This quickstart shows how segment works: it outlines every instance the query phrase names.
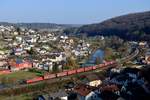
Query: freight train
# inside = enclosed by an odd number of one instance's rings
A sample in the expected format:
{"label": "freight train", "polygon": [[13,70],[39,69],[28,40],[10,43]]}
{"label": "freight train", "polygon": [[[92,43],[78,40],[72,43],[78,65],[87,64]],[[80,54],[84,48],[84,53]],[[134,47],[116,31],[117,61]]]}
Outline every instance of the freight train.
{"label": "freight train", "polygon": [[110,68],[110,65],[113,65],[117,63],[116,61],[112,61],[110,62],[105,62],[105,63],[93,66],[85,67],[72,70],[69,70],[57,73],[53,74],[46,74],[40,77],[32,78],[34,79],[25,80],[25,83],[28,84],[29,84],[41,81],[46,80],[48,80],[61,77],[72,75],[84,72],[86,72],[98,69],[105,69]]}

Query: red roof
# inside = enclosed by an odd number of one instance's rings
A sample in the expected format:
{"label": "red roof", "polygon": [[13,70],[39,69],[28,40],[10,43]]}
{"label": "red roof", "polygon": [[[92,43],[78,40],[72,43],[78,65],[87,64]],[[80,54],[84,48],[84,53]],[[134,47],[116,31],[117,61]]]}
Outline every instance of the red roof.
{"label": "red roof", "polygon": [[75,92],[81,95],[82,96],[86,96],[87,95],[92,91],[96,89],[96,88],[88,85],[81,84],[77,85],[74,89],[74,93]]}
{"label": "red roof", "polygon": [[118,91],[120,89],[116,86],[118,85],[109,85],[101,87],[101,90],[104,91],[112,91],[110,92]]}
{"label": "red roof", "polygon": [[31,68],[32,67],[32,63],[28,61],[24,61],[24,62],[18,64],[14,61],[10,61],[9,64],[11,67],[15,67],[20,69],[25,68]]}

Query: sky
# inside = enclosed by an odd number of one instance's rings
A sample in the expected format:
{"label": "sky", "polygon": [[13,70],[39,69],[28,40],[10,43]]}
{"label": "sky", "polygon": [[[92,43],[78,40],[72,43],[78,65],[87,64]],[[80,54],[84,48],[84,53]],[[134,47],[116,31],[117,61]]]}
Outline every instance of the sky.
{"label": "sky", "polygon": [[11,22],[15,23],[24,22],[39,22],[48,23],[67,24],[86,24],[97,23],[113,17],[136,12],[150,11],[150,0],[0,0],[0,22]]}

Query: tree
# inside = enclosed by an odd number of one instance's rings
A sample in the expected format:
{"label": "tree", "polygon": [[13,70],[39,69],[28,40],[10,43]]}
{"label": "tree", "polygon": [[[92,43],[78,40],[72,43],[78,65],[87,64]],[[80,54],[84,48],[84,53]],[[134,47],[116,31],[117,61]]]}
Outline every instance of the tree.
{"label": "tree", "polygon": [[67,58],[66,62],[66,66],[68,66],[72,69],[76,68],[78,66],[75,59],[71,57]]}
{"label": "tree", "polygon": [[1,84],[6,84],[7,82],[7,81],[6,77],[2,77],[1,80]]}
{"label": "tree", "polygon": [[16,36],[13,36],[12,39],[14,42],[16,40]]}
{"label": "tree", "polygon": [[97,65],[101,63],[102,61],[103,60],[99,57],[96,57],[95,64]]}
{"label": "tree", "polygon": [[113,52],[112,48],[106,48],[105,51],[105,60],[111,60],[112,58]]}
{"label": "tree", "polygon": [[35,55],[35,52],[33,48],[31,46],[31,49],[26,52],[31,55]]}
{"label": "tree", "polygon": [[52,69],[53,69],[53,72],[58,72],[59,71],[58,67],[56,63],[54,63],[54,65]]}
{"label": "tree", "polygon": [[20,36],[20,34],[21,30],[18,26],[16,30],[17,31]]}

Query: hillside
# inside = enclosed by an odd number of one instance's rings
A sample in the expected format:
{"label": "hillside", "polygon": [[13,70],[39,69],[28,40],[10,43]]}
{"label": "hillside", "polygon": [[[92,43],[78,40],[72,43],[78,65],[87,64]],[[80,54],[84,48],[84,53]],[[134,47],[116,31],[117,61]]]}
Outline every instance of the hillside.
{"label": "hillside", "polygon": [[126,15],[113,18],[97,24],[85,25],[79,28],[77,32],[80,33],[87,33],[88,36],[103,35],[116,35],[124,39],[131,40],[150,40],[150,11],[147,12],[137,13],[135,13]]}

